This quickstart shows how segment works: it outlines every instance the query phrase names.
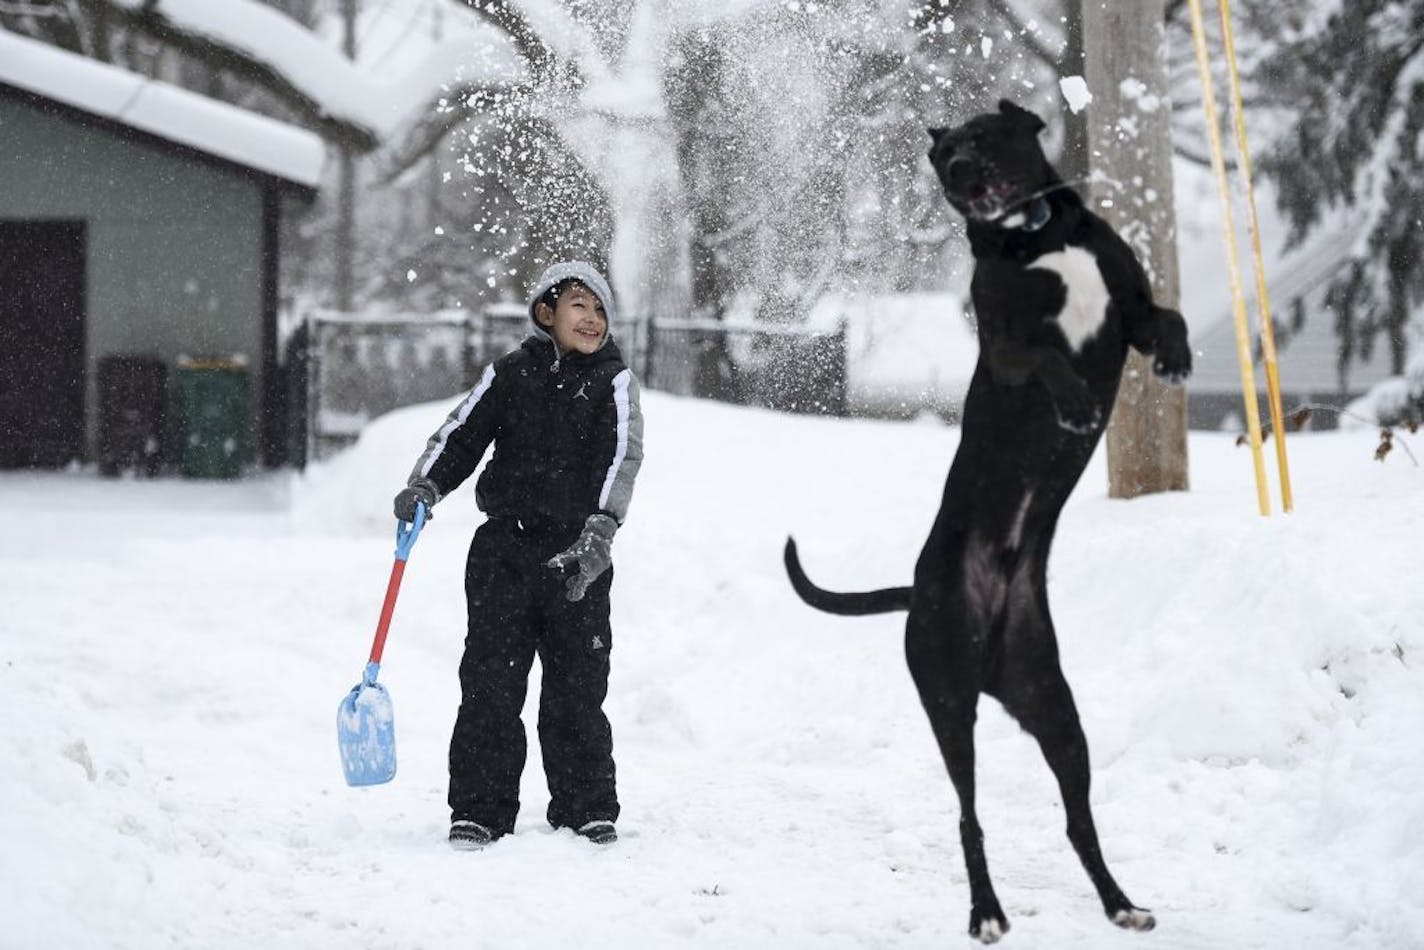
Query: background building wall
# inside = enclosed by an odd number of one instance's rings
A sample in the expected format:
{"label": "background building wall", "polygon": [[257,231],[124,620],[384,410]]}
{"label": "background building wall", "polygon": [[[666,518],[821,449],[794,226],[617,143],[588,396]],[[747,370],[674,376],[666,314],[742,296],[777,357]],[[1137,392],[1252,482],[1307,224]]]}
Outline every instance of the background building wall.
{"label": "background building wall", "polygon": [[87,223],[86,424],[90,454],[94,451],[97,421],[97,360],[111,353],[138,352],[159,354],[171,365],[180,356],[244,356],[250,369],[248,455],[255,459],[258,446],[257,422],[262,382],[262,186],[238,173],[44,109],[15,97],[0,96],[0,219],[79,219]]}

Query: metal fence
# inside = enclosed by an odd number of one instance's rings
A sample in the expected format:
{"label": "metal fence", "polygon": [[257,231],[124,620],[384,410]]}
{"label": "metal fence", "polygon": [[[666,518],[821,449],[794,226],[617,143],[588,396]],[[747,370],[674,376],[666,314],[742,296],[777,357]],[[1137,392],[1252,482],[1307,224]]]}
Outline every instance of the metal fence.
{"label": "metal fence", "polygon": [[647,387],[675,393],[795,412],[834,415],[846,415],[846,333],[843,325],[828,334],[794,326],[761,326],[729,325],[714,321],[653,320],[649,327],[642,377]]}
{"label": "metal fence", "polygon": [[[286,363],[290,411],[289,457],[297,466],[326,459],[353,443],[369,420],[403,406],[457,397],[473,386],[489,362],[519,345],[530,331],[527,310],[516,304],[498,305],[479,311],[372,318],[333,312],[313,313],[295,329],[286,346]],[[846,411],[845,328],[829,333],[810,332],[798,327],[728,326],[715,321],[643,319],[616,322],[612,330],[625,359],[647,387],[680,394],[798,412],[841,415]]]}

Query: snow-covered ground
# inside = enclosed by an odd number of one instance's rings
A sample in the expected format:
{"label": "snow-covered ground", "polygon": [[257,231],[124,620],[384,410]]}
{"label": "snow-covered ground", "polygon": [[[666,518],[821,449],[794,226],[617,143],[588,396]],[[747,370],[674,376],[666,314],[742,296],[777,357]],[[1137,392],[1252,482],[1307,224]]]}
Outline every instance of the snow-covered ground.
{"label": "snow-covered ground", "polygon": [[[518,833],[479,854],[446,847],[445,760],[463,632],[462,554],[478,518],[468,486],[444,503],[414,549],[381,674],[395,701],[401,771],[391,785],[353,791],[343,784],[335,744],[335,707],[360,675],[393,552],[388,499],[448,405],[418,406],[378,421],[354,450],[300,479],[276,476],[235,484],[103,481],[86,473],[0,475],[0,717],[0,945],[7,948],[934,947],[965,945],[968,903],[952,794],[902,662],[898,616],[841,620],[812,612],[791,595],[779,561],[785,534],[794,532],[813,578],[844,589],[906,581],[958,436],[945,425],[807,419],[646,394],[648,456],[631,517],[616,545],[614,672],[610,700],[624,813],[619,844],[605,850],[543,825],[543,776],[532,752]],[[1297,435],[1290,441],[1298,514],[1257,517],[1248,454],[1224,436],[1192,433],[1192,492],[1126,502],[1107,500],[1101,454],[1064,514],[1050,570],[1064,661],[1093,747],[1095,811],[1110,865],[1130,897],[1158,914],[1156,933],[1124,934],[1109,925],[1064,837],[1058,793],[1033,743],[987,699],[978,728],[981,817],[1013,947],[1407,948],[1424,946],[1424,593],[1413,560],[1424,531],[1424,473],[1399,449],[1379,464],[1369,432]]]}

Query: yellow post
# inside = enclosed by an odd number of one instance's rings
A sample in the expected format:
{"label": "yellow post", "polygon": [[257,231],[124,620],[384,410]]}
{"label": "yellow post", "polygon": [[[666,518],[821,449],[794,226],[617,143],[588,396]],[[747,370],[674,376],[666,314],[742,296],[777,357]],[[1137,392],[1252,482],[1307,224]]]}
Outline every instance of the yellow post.
{"label": "yellow post", "polygon": [[1235,135],[1241,172],[1244,180],[1258,302],[1258,320],[1260,325],[1270,416],[1274,435],[1283,511],[1293,512],[1293,500],[1286,447],[1286,434],[1281,397],[1272,317],[1264,268],[1250,154],[1247,140],[1229,0],[1217,0],[1232,99]]}
{"label": "yellow post", "polygon": [[1229,183],[1227,177],[1212,79],[1210,71],[1202,10],[1200,0],[1188,0],[1190,10],[1195,51],[1203,92],[1203,103],[1213,168],[1218,185],[1222,206],[1225,237],[1228,255],[1228,270],[1247,423],[1256,482],[1259,509],[1262,516],[1270,516],[1270,505],[1261,446],[1262,440],[1244,297],[1242,289]]}

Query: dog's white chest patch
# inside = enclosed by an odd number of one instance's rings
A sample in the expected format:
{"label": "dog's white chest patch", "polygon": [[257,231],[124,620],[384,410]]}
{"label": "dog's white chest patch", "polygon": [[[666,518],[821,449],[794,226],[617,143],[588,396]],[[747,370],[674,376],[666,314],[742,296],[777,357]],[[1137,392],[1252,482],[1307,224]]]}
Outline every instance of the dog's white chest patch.
{"label": "dog's white chest patch", "polygon": [[1076,352],[1099,331],[1105,319],[1109,296],[1094,255],[1079,247],[1070,246],[1061,251],[1044,254],[1027,265],[1029,269],[1053,270],[1062,280],[1067,290],[1064,307],[1056,318],[1071,349]]}

